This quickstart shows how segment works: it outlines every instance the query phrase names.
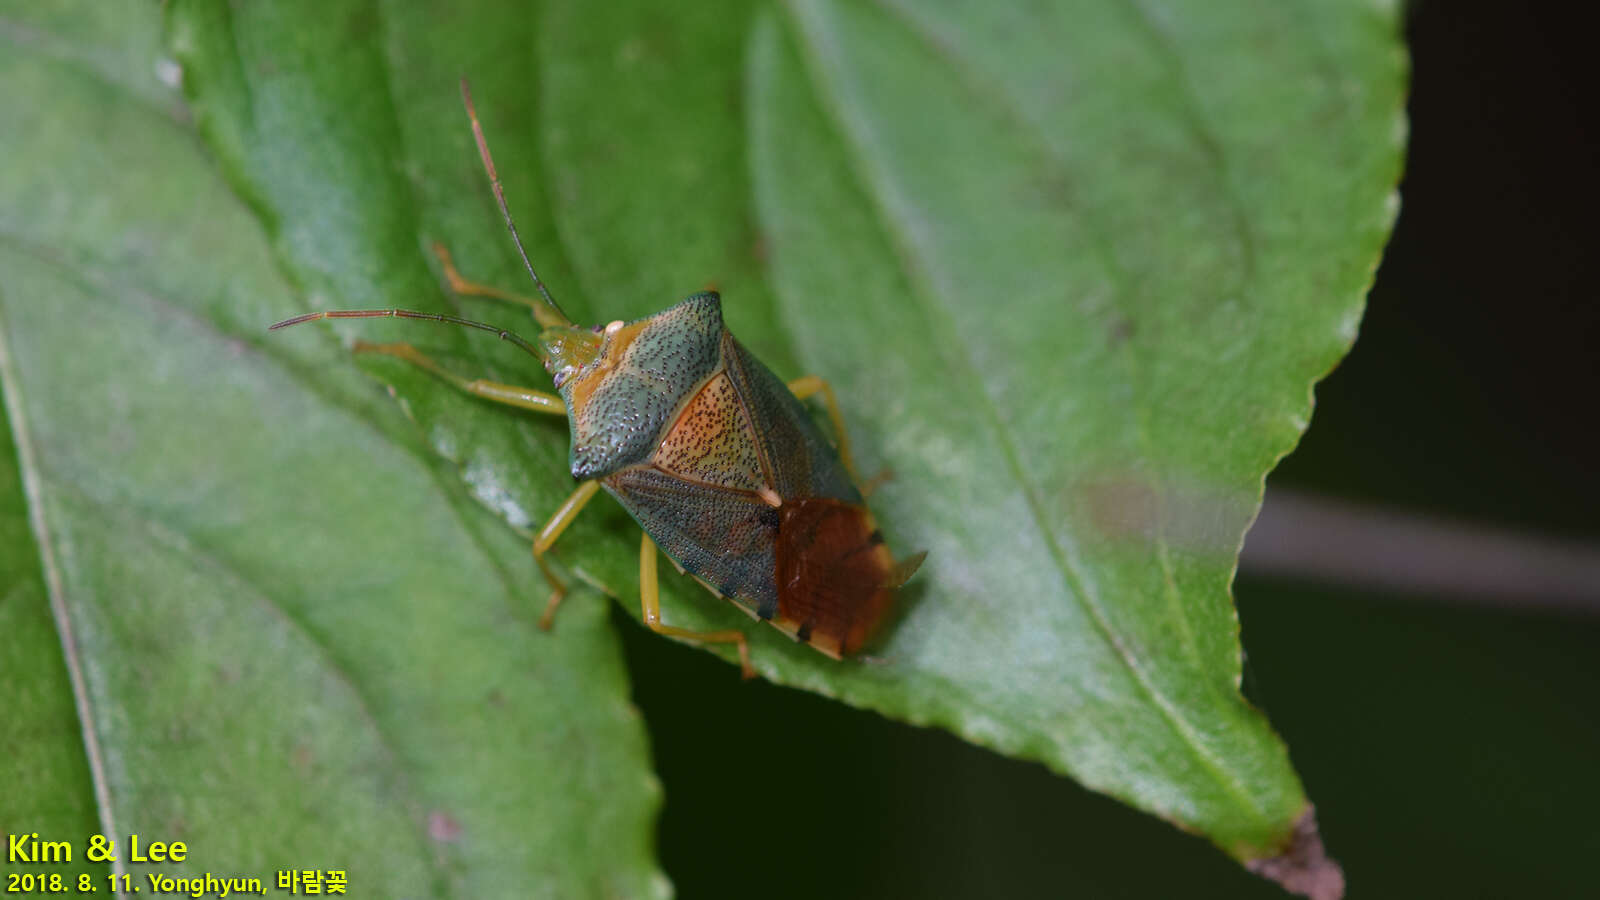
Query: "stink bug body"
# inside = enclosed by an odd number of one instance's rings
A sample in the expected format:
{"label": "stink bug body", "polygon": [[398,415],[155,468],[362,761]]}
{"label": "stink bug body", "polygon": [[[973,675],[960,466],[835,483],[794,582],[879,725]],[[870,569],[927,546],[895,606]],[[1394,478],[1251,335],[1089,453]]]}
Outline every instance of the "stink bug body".
{"label": "stink bug body", "polygon": [[[547,625],[566,588],[544,557],[564,529],[602,486],[641,525],[641,598],[645,623],[658,632],[700,641],[737,643],[745,677],[753,675],[745,636],[740,631],[694,632],[661,624],[656,575],[656,548],[714,592],[831,657],[842,658],[860,650],[888,618],[896,591],[921,563],[922,554],[894,561],[856,483],[841,418],[828,383],[811,376],[786,385],[739,344],[723,324],[719,295],[700,292],[651,317],[592,328],[578,327],[563,314],[528,262],[510,215],[465,81],[462,94],[494,193],[540,298],[520,298],[461,279],[443,248],[437,248],[452,286],[458,293],[487,295],[528,304],[544,329],[535,343],[481,322],[403,309],[313,312],[272,325],[275,329],[315,319],[389,316],[432,320],[490,331],[539,357],[560,395],[453,375],[408,344],[358,344],[356,349],[403,358],[478,396],[535,411],[567,415],[571,436],[570,469],[580,485],[536,536],[533,552],[553,590],[542,624]],[[840,445],[828,443],[799,401],[819,392],[826,402]]]}

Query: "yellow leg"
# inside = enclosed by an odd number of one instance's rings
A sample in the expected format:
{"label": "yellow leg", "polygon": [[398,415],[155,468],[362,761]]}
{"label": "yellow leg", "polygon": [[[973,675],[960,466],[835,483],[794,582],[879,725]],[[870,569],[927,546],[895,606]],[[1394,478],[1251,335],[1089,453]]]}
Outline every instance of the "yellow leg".
{"label": "yellow leg", "polygon": [[561,505],[535,537],[532,547],[532,553],[544,576],[553,589],[539,623],[540,628],[546,630],[551,628],[555,612],[567,590],[567,586],[558,578],[545,560],[545,556],[556,541],[595,494],[599,486],[599,481],[589,480],[581,483]]}
{"label": "yellow leg", "polygon": [[557,395],[533,389],[523,388],[483,379],[469,379],[450,372],[409,344],[401,343],[376,344],[358,340],[352,347],[355,352],[388,355],[402,359],[428,371],[468,393],[501,403],[538,412],[560,415],[567,413],[564,401]]}
{"label": "yellow leg", "polygon": [[[854,464],[848,436],[834,391],[827,381],[816,375],[807,375],[790,382],[787,386],[798,399],[804,400],[817,393],[821,393],[837,439],[837,448],[840,458],[851,477],[858,484],[863,484]],[[884,476],[880,474],[873,479],[871,485],[863,487],[863,493],[870,493],[870,488],[882,481]]]}
{"label": "yellow leg", "polygon": [[742,632],[735,630],[700,632],[661,624],[656,546],[646,533],[642,537],[640,555],[640,587],[642,611],[644,624],[656,633],[708,643],[736,643],[743,677],[747,679],[754,678],[756,673],[751,664],[747,638]]}
{"label": "yellow leg", "polygon": [[537,320],[545,326],[568,324],[561,320],[552,318],[548,305],[540,300],[469,280],[462,276],[454,264],[452,256],[444,245],[436,242],[432,248],[441,263],[446,278],[452,291],[458,295],[487,297],[526,306],[532,310]]}

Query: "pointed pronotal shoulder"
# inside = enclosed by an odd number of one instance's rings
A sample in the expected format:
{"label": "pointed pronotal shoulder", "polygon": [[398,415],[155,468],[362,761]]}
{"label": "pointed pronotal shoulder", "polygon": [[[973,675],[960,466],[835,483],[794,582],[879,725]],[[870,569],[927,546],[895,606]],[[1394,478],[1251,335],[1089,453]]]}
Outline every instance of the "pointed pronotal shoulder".
{"label": "pointed pronotal shoulder", "polygon": [[723,325],[720,298],[715,292],[701,292],[651,316],[628,323],[612,323],[601,330],[601,344],[593,359],[562,382],[559,389],[568,408],[572,439],[570,463],[573,476],[580,479],[599,478],[649,458],[665,426],[684,401],[720,365]]}

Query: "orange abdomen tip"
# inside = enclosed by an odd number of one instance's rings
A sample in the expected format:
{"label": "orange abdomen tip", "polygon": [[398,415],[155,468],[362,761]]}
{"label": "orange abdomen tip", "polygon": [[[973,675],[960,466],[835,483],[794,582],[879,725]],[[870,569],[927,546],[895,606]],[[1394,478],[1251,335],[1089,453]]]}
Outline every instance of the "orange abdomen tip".
{"label": "orange abdomen tip", "polygon": [[897,566],[869,511],[863,506],[828,498],[809,498],[784,502],[778,511],[780,520],[775,543],[775,559],[778,605],[772,624],[836,659],[856,653],[869,642],[891,615],[896,590],[921,562],[920,554]]}

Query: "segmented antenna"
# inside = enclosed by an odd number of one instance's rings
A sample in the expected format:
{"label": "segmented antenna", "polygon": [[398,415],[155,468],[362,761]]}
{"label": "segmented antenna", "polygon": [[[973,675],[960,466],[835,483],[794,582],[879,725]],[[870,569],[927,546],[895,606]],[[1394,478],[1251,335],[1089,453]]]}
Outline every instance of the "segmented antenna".
{"label": "segmented antenna", "polygon": [[494,334],[536,357],[542,359],[539,349],[529,341],[514,333],[489,324],[449,315],[394,308],[384,309],[319,311],[303,314],[270,325],[268,330],[276,330],[320,319],[392,317],[426,320],[469,327]]}
{"label": "segmented antenna", "polygon": [[548,321],[536,311],[536,317],[545,328],[554,325],[573,325],[572,321],[558,305],[532,266],[512,217],[475,108],[466,77],[460,79],[461,92],[481,158],[491,182],[492,188],[510,233],[527,271],[542,298],[559,318],[555,321]]}

